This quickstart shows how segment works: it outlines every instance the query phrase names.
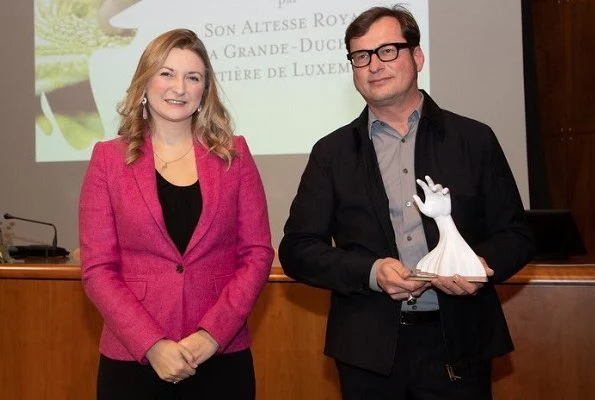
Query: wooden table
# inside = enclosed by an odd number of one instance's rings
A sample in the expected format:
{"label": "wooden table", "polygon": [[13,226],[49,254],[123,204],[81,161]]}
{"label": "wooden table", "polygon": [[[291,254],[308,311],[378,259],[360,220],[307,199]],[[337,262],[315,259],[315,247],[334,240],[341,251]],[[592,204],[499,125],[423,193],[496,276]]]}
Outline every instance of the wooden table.
{"label": "wooden table", "polygon": [[[97,350],[102,321],[100,316],[84,294],[80,282],[80,269],[76,263],[55,264],[36,263],[0,264],[0,397],[4,399],[35,400],[44,399],[77,400],[94,398],[98,354]],[[595,358],[595,313],[591,309],[595,304],[595,264],[571,265],[531,264],[498,288],[517,350],[510,355],[497,359],[494,364],[494,398],[503,400],[588,399],[595,397],[595,383],[592,362]],[[253,348],[257,378],[257,399],[284,400],[340,399],[334,363],[322,355],[329,292],[294,282],[285,276],[281,268],[276,265],[249,321],[254,341]]]}

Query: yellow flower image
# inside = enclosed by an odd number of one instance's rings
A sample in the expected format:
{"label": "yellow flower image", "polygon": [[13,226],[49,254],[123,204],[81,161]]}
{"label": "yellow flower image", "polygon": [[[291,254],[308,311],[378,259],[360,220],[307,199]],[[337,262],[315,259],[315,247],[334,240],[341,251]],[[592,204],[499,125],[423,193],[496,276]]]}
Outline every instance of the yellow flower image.
{"label": "yellow flower image", "polygon": [[139,0],[36,0],[34,4],[35,54],[35,93],[40,102],[36,118],[36,130],[45,135],[60,134],[73,149],[86,149],[96,141],[104,138],[104,129],[99,118],[89,83],[89,60],[93,53],[99,49],[126,46],[133,40],[136,31],[116,28],[110,25],[109,19]]}

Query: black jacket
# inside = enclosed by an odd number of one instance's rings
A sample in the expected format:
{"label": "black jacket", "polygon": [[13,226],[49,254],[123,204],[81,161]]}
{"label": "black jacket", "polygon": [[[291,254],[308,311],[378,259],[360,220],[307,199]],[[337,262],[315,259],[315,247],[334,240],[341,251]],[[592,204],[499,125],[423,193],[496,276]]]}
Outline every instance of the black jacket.
{"label": "black jacket", "polygon": [[[400,302],[369,289],[369,274],[374,261],[388,256],[398,258],[398,252],[390,219],[388,203],[372,142],[367,134],[368,112],[367,107],[357,119],[318,141],[313,148],[285,227],[285,234],[279,249],[280,260],[286,274],[301,282],[332,290],[331,306],[328,318],[325,354],[343,362],[388,375],[393,364],[399,325]],[[451,190],[452,217],[460,233],[478,255],[484,257],[496,275],[474,296],[450,296],[438,291],[443,330],[449,351],[450,362],[456,364],[491,358],[511,351],[513,346],[494,285],[512,276],[529,261],[533,251],[532,238],[524,217],[522,203],[510,168],[492,130],[486,125],[439,108],[425,92],[425,99],[417,134],[415,153],[415,177],[421,179],[427,175]],[[429,249],[434,248],[440,238],[434,219],[421,215]],[[417,191],[423,200],[423,191]]]}

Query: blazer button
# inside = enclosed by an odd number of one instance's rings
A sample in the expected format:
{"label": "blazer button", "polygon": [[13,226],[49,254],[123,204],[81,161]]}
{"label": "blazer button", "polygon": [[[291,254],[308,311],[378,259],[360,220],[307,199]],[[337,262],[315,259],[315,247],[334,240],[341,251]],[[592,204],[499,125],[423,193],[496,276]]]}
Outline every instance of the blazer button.
{"label": "blazer button", "polygon": [[181,273],[183,273],[184,269],[184,267],[183,266],[178,264],[176,267],[176,272]]}

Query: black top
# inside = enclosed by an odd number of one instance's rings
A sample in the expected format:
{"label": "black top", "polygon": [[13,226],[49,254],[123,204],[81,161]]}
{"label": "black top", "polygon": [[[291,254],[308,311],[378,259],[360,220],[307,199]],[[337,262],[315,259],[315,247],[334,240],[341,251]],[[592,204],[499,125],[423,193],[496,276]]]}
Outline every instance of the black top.
{"label": "black top", "polygon": [[187,186],[176,186],[169,182],[156,171],[158,194],[166,227],[170,236],[181,254],[184,253],[199,220],[202,210],[202,198],[199,181]]}

